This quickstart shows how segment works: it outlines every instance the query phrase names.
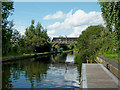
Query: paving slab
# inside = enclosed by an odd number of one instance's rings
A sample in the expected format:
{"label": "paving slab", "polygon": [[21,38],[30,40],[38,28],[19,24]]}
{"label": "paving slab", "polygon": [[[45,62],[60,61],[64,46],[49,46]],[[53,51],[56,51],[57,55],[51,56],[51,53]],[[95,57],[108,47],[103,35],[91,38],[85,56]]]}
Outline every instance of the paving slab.
{"label": "paving slab", "polygon": [[109,73],[109,69],[108,71],[102,64],[83,64],[82,69],[82,88],[119,88],[119,82],[118,78],[116,78],[110,71]]}

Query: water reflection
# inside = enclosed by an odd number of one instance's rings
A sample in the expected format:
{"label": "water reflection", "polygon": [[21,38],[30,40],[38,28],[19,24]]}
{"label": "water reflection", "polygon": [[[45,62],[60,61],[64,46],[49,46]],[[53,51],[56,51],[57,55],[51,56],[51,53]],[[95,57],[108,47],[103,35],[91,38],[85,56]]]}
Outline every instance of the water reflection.
{"label": "water reflection", "polygon": [[75,63],[74,62],[75,55],[72,55],[68,54],[65,62]]}
{"label": "water reflection", "polygon": [[66,61],[66,57],[67,55],[68,54],[64,53],[63,54],[51,55],[52,61],[52,63],[64,63]]}
{"label": "water reflection", "polygon": [[[49,68],[49,63],[44,62],[42,61],[41,63],[41,60],[48,60],[49,62],[50,58],[51,57],[44,57],[44,59],[42,58],[37,59],[37,61],[33,58],[28,60],[22,61],[11,62],[9,63],[3,64],[2,73],[3,77],[1,78],[3,78],[2,82],[2,86],[6,88],[17,87],[15,88],[19,87],[19,88],[23,86],[24,87],[34,88],[34,82],[35,80],[38,84],[42,79],[46,78],[46,72]],[[29,84],[28,86],[27,84],[28,82]],[[26,87],[25,85],[26,84]]]}
{"label": "water reflection", "polygon": [[26,60],[22,60],[14,62],[4,63],[2,66],[2,73],[3,77],[2,84],[3,88],[71,88],[80,87],[80,81],[79,83],[80,77],[80,75],[78,70],[78,66],[74,64],[67,64],[63,62],[71,62],[71,60],[73,61],[75,56],[73,55],[66,54],[62,54],[60,55],[55,55],[43,57],[35,59],[34,58]]}

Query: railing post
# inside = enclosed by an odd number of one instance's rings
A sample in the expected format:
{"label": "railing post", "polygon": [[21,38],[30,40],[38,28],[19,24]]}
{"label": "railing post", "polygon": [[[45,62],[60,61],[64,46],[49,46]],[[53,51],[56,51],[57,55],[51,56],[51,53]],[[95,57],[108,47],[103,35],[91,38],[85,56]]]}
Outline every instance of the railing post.
{"label": "railing post", "polygon": [[88,61],[87,59],[87,65],[88,63],[89,59]]}
{"label": "railing post", "polygon": [[91,65],[92,64],[92,60],[90,60]]}

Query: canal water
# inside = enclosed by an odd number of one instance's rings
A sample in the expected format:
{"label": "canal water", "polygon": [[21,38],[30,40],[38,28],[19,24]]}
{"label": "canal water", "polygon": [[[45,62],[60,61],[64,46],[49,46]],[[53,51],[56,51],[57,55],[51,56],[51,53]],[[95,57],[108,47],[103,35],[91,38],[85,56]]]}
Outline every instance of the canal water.
{"label": "canal water", "polygon": [[23,60],[16,61],[12,62],[9,62],[2,64],[2,87],[5,88],[80,88],[80,70],[78,65],[74,64],[74,61],[75,55],[71,54],[65,54],[66,53],[62,54],[54,55],[39,57],[41,58],[34,58]]}

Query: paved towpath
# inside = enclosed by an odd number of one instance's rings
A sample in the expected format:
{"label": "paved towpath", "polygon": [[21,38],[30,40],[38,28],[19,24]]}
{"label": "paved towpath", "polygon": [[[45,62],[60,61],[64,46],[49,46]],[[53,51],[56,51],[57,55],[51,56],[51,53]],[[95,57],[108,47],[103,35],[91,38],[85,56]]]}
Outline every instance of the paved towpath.
{"label": "paved towpath", "polygon": [[117,77],[116,77],[108,70],[101,64],[87,64],[83,63],[82,66],[82,75],[81,79],[82,83],[81,81],[81,87],[84,88],[119,88],[119,85],[120,83]]}

